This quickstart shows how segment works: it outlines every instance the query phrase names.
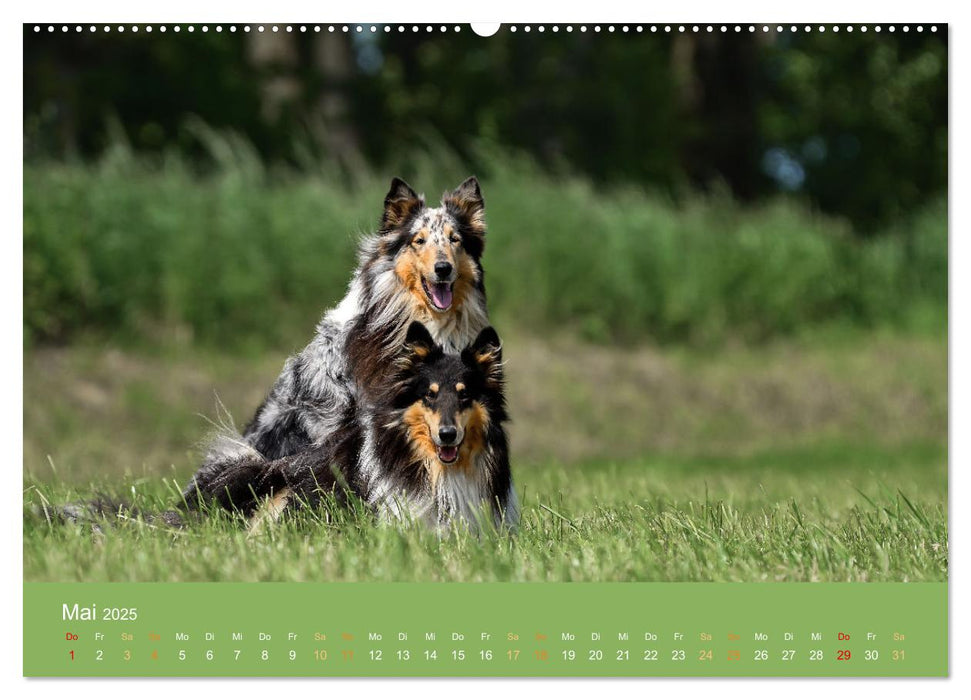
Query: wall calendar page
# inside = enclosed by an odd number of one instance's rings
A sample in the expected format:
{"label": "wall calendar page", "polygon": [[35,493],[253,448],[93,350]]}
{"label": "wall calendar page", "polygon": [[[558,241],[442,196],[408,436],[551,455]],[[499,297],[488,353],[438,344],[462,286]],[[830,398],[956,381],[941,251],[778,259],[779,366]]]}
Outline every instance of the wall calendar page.
{"label": "wall calendar page", "polygon": [[945,677],[949,676],[948,275],[949,26],[945,23],[27,23],[23,24],[23,675],[27,677]]}

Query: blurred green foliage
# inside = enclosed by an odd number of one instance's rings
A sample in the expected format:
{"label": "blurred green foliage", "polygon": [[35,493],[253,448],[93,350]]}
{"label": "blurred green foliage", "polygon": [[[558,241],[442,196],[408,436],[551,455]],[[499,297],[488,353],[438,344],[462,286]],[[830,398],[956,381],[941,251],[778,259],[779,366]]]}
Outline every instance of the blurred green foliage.
{"label": "blurred green foliage", "polygon": [[[675,203],[632,186],[597,189],[581,176],[549,175],[525,157],[483,148],[475,157],[488,165],[483,187],[490,230],[484,261],[492,316],[497,322],[529,329],[570,329],[596,340],[716,343],[731,339],[761,340],[833,323],[906,326],[929,316],[938,329],[944,326],[947,300],[947,223],[945,202],[939,199],[874,238],[854,237],[848,225],[783,199],[743,208],[727,195],[694,196]],[[149,160],[119,143],[95,162],[26,164],[24,174],[24,322],[28,342],[66,341],[85,333],[133,338],[161,338],[173,332],[219,346],[300,344],[321,312],[342,297],[354,265],[356,234],[374,230],[388,180],[362,171],[353,181],[321,165],[316,172],[268,171],[247,142],[198,129],[217,166],[201,176],[176,152]],[[461,157],[431,146],[419,149],[409,161],[415,184],[432,198],[467,175]]]}
{"label": "blurred green foliage", "polygon": [[27,158],[96,157],[116,141],[104,125],[111,120],[136,151],[159,154],[175,147],[197,165],[209,163],[185,119],[192,114],[220,131],[231,130],[245,137],[265,161],[310,169],[326,161],[350,177],[369,166],[384,173],[405,161],[431,134],[481,175],[492,162],[480,158],[477,144],[490,143],[527,154],[548,173],[578,173],[601,185],[642,187],[689,200],[694,192],[725,189],[742,202],[762,201],[779,193],[793,193],[826,213],[850,219],[857,234],[879,233],[897,219],[942,196],[947,188],[947,27],[895,27],[896,32],[805,31],[800,27],[769,31],[659,32],[568,27],[512,31],[508,25],[488,40],[463,27],[461,32],[377,26],[377,32],[270,32],[179,32],[36,32],[24,26],[24,130]]}

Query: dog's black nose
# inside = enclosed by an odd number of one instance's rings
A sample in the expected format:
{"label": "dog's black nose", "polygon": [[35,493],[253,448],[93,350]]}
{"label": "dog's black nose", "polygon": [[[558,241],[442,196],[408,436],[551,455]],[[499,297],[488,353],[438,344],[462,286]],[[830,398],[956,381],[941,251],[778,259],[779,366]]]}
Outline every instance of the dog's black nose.
{"label": "dog's black nose", "polygon": [[452,264],[446,261],[442,261],[436,263],[434,267],[436,274],[438,278],[443,280],[448,278],[451,274],[452,270]]}
{"label": "dog's black nose", "polygon": [[453,426],[441,426],[439,429],[439,437],[442,443],[446,445],[451,445],[454,441],[457,435],[457,429]]}

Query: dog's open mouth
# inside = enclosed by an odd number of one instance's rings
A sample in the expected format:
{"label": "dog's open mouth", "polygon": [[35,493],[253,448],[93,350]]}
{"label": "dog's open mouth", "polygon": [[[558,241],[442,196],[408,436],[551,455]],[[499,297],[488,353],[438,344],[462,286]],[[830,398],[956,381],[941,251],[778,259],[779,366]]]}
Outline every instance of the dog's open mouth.
{"label": "dog's open mouth", "polygon": [[431,303],[434,308],[439,311],[445,311],[451,307],[453,299],[453,284],[450,282],[429,282],[423,279],[422,282],[423,288]]}
{"label": "dog's open mouth", "polygon": [[450,446],[438,446],[437,449],[438,457],[442,463],[447,464],[453,463],[457,460],[459,448],[458,444]]}

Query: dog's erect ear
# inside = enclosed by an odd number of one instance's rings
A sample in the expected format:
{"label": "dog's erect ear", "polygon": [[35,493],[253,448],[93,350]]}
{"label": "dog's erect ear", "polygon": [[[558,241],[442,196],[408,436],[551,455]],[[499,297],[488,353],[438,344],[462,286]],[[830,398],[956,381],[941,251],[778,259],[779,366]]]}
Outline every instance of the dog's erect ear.
{"label": "dog's erect ear", "polygon": [[400,225],[414,211],[424,206],[423,198],[416,193],[406,182],[396,176],[392,181],[384,202],[384,209],[381,227],[382,231],[388,231]]}
{"label": "dog's erect ear", "polygon": [[419,195],[403,180],[398,177],[394,177],[391,182],[390,188],[385,199],[386,204],[392,201],[399,200],[420,199]]}
{"label": "dog's erect ear", "polygon": [[467,202],[471,206],[476,206],[480,208],[484,208],[484,201],[482,197],[478,180],[475,176],[470,176],[449,194],[454,200]]}
{"label": "dog's erect ear", "polygon": [[483,218],[484,208],[484,203],[477,177],[471,176],[450,192],[446,192],[443,198],[443,203],[454,207],[460,215],[467,219],[474,228],[479,228],[484,234],[484,222]]}
{"label": "dog's erect ear", "polygon": [[501,341],[495,330],[490,326],[482,330],[474,341],[463,353],[463,358],[466,363],[482,372],[486,380],[486,386],[496,389],[501,388],[503,379]]}
{"label": "dog's erect ear", "polygon": [[420,321],[413,321],[408,327],[406,335],[403,353],[409,366],[417,365],[431,354],[436,345],[431,335],[425,326]]}
{"label": "dog's erect ear", "polygon": [[390,366],[390,381],[379,383],[380,403],[384,403],[398,409],[402,408],[414,400],[413,392],[414,382],[419,375],[424,363],[441,353],[441,348],[435,342],[428,330],[421,322],[414,321],[407,327],[404,342]]}

